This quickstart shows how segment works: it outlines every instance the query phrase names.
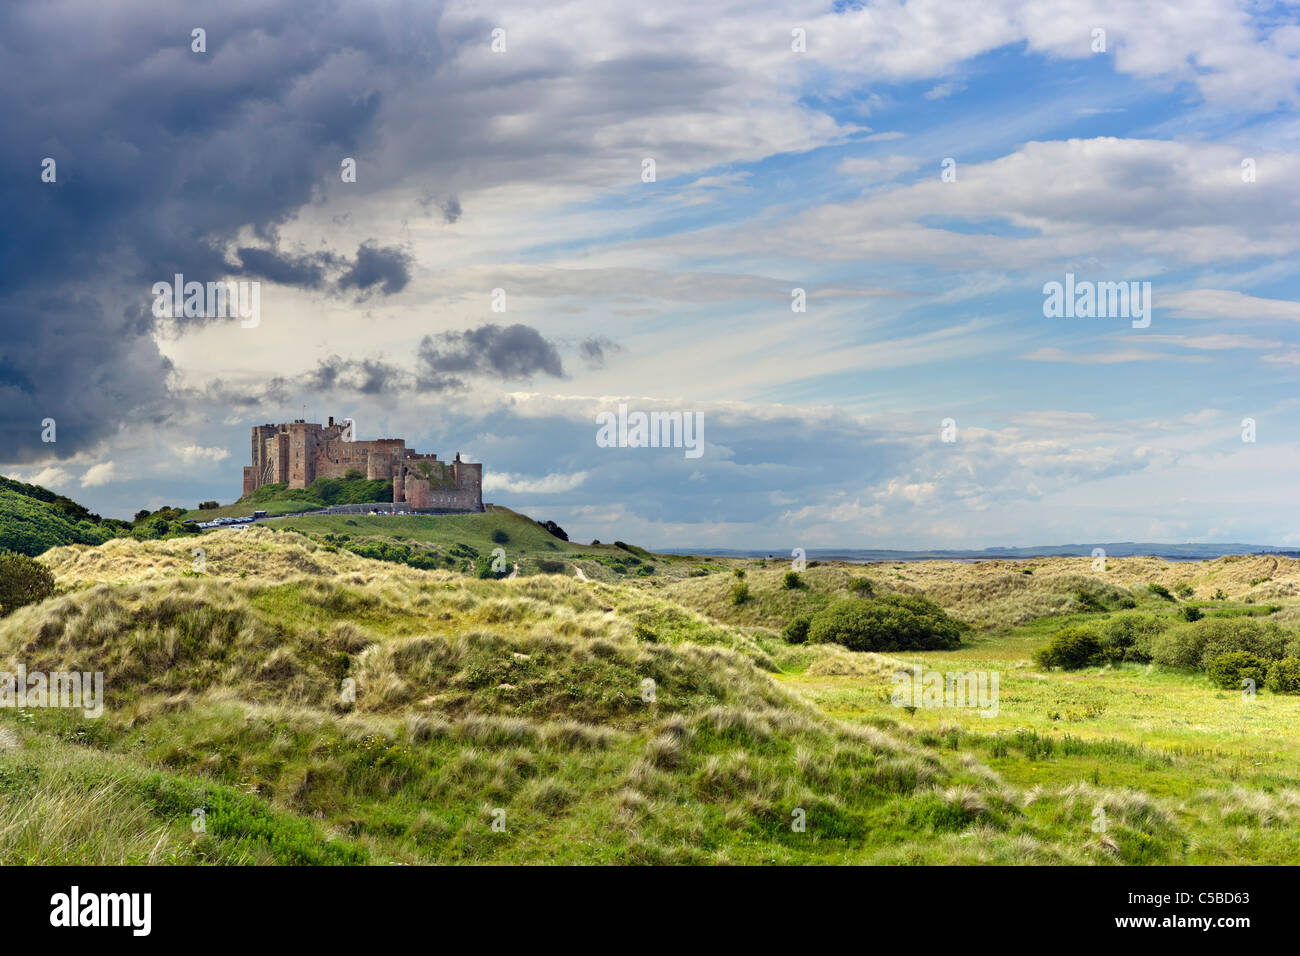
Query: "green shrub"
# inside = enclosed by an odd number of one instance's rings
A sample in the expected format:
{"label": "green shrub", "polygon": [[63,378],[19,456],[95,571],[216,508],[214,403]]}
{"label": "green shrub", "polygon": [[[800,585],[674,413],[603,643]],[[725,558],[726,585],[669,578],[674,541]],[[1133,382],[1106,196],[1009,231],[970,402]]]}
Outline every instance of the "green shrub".
{"label": "green shrub", "polygon": [[1099,637],[1102,648],[1102,659],[1114,663],[1127,662],[1146,663],[1151,661],[1151,640],[1170,626],[1168,619],[1152,614],[1130,613],[1116,615],[1102,625]]}
{"label": "green shrub", "polygon": [[1274,660],[1289,655],[1289,647],[1296,643],[1296,638],[1273,622],[1252,617],[1204,617],[1199,620],[1174,626],[1151,640],[1151,656],[1155,662],[1166,665],[1206,669],[1212,659],[1232,651],[1245,651],[1267,660]]}
{"label": "green shrub", "polygon": [[807,642],[812,616],[806,614],[797,616],[789,621],[782,632],[782,637],[787,643],[796,644],[802,644]]}
{"label": "green shrub", "polygon": [[869,578],[855,578],[850,585],[851,589],[860,597],[868,597],[872,595],[873,591],[873,585]]}
{"label": "green shrub", "polygon": [[738,579],[745,579],[745,573],[744,569],[740,568],[735,568],[733,571],[734,576]]}
{"label": "green shrub", "polygon": [[1148,584],[1148,590],[1153,594],[1165,600],[1174,601],[1174,597],[1168,589],[1162,585],[1155,583]]}
{"label": "green shrub", "polygon": [[1084,612],[1099,612],[1106,611],[1107,607],[1096,594],[1079,588],[1075,593],[1075,600],[1078,605],[1080,610]]}
{"label": "green shrub", "polygon": [[1275,693],[1290,694],[1300,694],[1300,657],[1287,657],[1275,662],[1269,667],[1265,683],[1267,688]]}
{"label": "green shrub", "polygon": [[1211,659],[1206,667],[1206,672],[1215,685],[1224,689],[1241,689],[1243,680],[1252,679],[1257,687],[1265,682],[1268,665],[1266,660],[1247,651],[1231,651],[1219,655]]}
{"label": "green shrub", "polygon": [[1194,594],[1194,589],[1186,582],[1180,582],[1174,589],[1179,596],[1185,598],[1189,598]]}
{"label": "green shrub", "polygon": [[954,648],[960,645],[961,636],[969,626],[949,616],[936,604],[920,596],[890,595],[871,600],[853,599],[839,601],[820,610],[812,617],[807,638],[816,643],[833,642],[858,651],[937,650]]}
{"label": "green shrub", "polygon": [[785,572],[783,579],[783,587],[786,589],[799,589],[805,587],[798,573],[792,570]]}
{"label": "green shrub", "polygon": [[747,602],[750,598],[750,594],[747,583],[740,581],[733,586],[731,593],[731,602],[735,605],[741,605]]}
{"label": "green shrub", "polygon": [[651,643],[655,643],[659,640],[656,632],[643,622],[637,622],[634,626],[634,637],[638,640]]}
{"label": "green shrub", "polygon": [[1194,606],[1188,605],[1181,608],[1181,615],[1183,619],[1189,622],[1194,622],[1201,619],[1204,615],[1200,609]]}
{"label": "green shrub", "polygon": [[1080,627],[1068,627],[1058,632],[1047,645],[1036,653],[1034,659],[1039,666],[1048,669],[1058,667],[1064,670],[1072,670],[1081,668],[1101,660],[1104,646],[1092,630]]}
{"label": "green shrub", "polygon": [[495,559],[489,555],[479,555],[473,559],[473,567],[475,576],[480,579],[499,578],[503,578],[508,574],[508,570],[495,571],[491,568]]}
{"label": "green shrub", "polygon": [[503,544],[510,542],[510,536],[504,529],[498,528],[491,533],[491,539],[494,543]]}
{"label": "green shrub", "polygon": [[23,606],[41,602],[55,593],[55,578],[48,568],[28,556],[14,552],[0,552],[0,616],[6,616]]}

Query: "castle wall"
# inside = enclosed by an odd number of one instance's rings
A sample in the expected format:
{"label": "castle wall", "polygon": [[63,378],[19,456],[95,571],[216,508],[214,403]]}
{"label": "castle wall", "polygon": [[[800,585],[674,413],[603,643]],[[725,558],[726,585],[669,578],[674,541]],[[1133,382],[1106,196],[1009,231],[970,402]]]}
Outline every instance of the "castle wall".
{"label": "castle wall", "polygon": [[384,479],[394,476],[394,456],[389,452],[382,450],[375,450],[370,453],[367,460],[366,478],[370,480]]}
{"label": "castle wall", "polygon": [[[319,477],[343,478],[351,471],[362,471],[368,479],[393,479],[393,503],[407,502],[412,510],[450,510],[483,511],[481,492],[482,464],[456,461],[448,463],[439,462],[436,454],[420,454],[406,447],[404,439],[380,439],[358,442],[341,440],[347,426],[331,419],[327,426],[302,421],[253,427],[251,437],[251,464],[243,469],[243,495],[247,495],[268,482],[287,483],[290,488],[305,488]],[[410,470],[409,464],[430,463],[432,481]]]}

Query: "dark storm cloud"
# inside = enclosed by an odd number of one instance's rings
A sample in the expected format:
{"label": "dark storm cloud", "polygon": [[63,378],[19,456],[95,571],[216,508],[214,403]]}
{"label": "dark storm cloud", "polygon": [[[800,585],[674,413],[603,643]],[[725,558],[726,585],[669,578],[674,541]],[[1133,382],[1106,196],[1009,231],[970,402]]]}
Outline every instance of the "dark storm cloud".
{"label": "dark storm cloud", "polygon": [[589,368],[598,369],[605,367],[607,353],[621,350],[621,346],[606,337],[592,337],[581,342],[579,346],[579,355]]}
{"label": "dark storm cloud", "polygon": [[440,390],[460,385],[459,374],[468,373],[484,375],[504,380],[520,380],[540,373],[561,379],[565,374],[560,356],[554,345],[533,328],[519,323],[504,328],[494,324],[486,324],[475,329],[443,333],[437,336],[427,335],[422,339],[418,352],[419,364],[417,375],[419,387],[428,390]]}
{"label": "dark storm cloud", "polygon": [[349,390],[365,395],[375,395],[398,392],[410,383],[411,377],[406,371],[387,361],[373,358],[351,361],[335,355],[319,362],[315,369],[304,378],[303,385],[310,392]]}
{"label": "dark storm cloud", "polygon": [[359,247],[354,265],[339,278],[339,287],[344,290],[355,288],[363,292],[373,291],[376,286],[385,294],[400,292],[409,282],[411,257],[398,247],[379,247],[374,240],[368,240]]}
{"label": "dark storm cloud", "polygon": [[276,377],[256,386],[243,388],[229,385],[218,379],[197,390],[178,389],[176,395],[182,399],[209,409],[265,409],[287,405],[290,397],[287,381],[282,377]]}
{"label": "dark storm cloud", "polygon": [[[151,286],[178,273],[205,282],[241,275],[312,288],[322,287],[342,268],[342,287],[387,294],[402,289],[410,277],[405,256],[373,242],[362,245],[354,263],[279,250],[276,231],[338,177],[341,156],[362,156],[378,142],[377,118],[388,93],[434,71],[439,61],[437,5],[357,5],[335,0],[312,0],[266,9],[223,3],[177,5],[155,1],[115,8],[110,17],[98,4],[0,4],[0,107],[5,129],[0,144],[0,426],[10,462],[69,456],[110,436],[122,425],[156,420],[178,401],[166,383],[172,368],[152,339]],[[207,30],[207,53],[191,52],[191,30],[199,24]],[[40,442],[42,418],[59,422],[55,445]],[[243,229],[263,244],[225,252]],[[55,182],[41,182],[43,157],[55,159]]]}
{"label": "dark storm cloud", "polygon": [[251,247],[240,247],[237,252],[242,267],[241,274],[281,284],[311,289],[319,288],[324,284],[326,268],[337,260],[326,252],[313,255],[294,256],[271,249]]}

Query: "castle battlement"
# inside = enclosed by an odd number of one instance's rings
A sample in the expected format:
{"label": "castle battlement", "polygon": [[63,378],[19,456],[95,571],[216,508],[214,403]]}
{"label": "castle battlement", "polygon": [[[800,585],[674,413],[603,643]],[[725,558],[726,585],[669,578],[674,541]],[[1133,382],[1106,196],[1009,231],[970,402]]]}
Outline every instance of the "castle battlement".
{"label": "castle battlement", "polygon": [[304,488],[320,477],[341,478],[357,470],[370,479],[393,480],[393,502],[407,502],[411,510],[482,511],[482,463],[462,462],[458,452],[452,462],[440,461],[436,454],[417,453],[400,438],[385,438],[366,441],[352,440],[351,423],[330,417],[326,425],[298,420],[286,423],[261,425],[252,427],[251,463],[243,469],[243,496],[268,483],[286,483],[289,488]]}

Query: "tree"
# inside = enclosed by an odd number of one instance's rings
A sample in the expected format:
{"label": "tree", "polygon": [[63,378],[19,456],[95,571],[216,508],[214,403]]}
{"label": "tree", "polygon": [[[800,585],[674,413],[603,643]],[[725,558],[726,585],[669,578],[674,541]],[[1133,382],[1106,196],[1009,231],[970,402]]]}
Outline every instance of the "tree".
{"label": "tree", "polygon": [[[541,523],[541,527],[548,531],[551,535],[564,541],[570,540],[567,534],[558,524],[551,520],[548,520]],[[593,544],[598,544],[599,542],[593,540]]]}
{"label": "tree", "polygon": [[40,602],[53,595],[55,591],[55,578],[48,568],[29,557],[15,552],[0,552],[0,616],[6,616],[21,607]]}

